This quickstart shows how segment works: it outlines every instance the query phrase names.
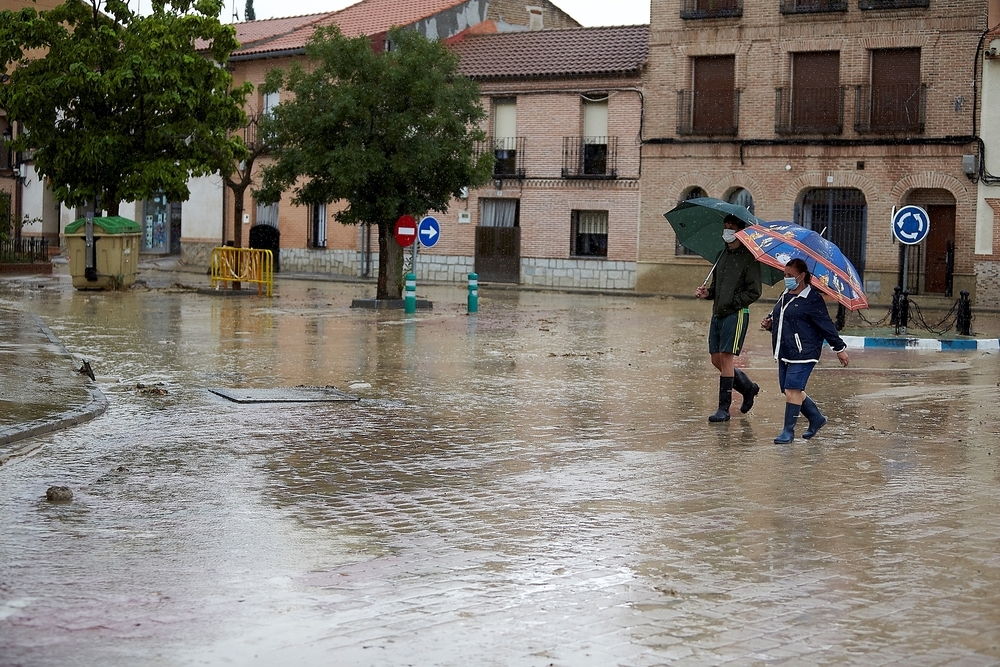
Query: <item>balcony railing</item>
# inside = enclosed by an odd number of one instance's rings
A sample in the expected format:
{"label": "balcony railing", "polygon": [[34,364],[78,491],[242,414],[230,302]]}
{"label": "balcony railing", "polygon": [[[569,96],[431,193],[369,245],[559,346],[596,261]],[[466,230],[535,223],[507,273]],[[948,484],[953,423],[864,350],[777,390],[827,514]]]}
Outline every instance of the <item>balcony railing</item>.
{"label": "balcony railing", "polygon": [[562,177],[567,178],[594,179],[612,179],[617,178],[617,147],[618,137],[563,137],[563,158]]}
{"label": "balcony railing", "polygon": [[677,124],[677,134],[682,135],[736,135],[738,130],[740,90],[736,89],[721,90],[678,91]]}
{"label": "balcony railing", "polygon": [[843,130],[843,116],[845,87],[839,86],[816,88],[780,88],[776,90],[775,131],[779,134],[840,134]]}
{"label": "balcony railing", "polygon": [[917,8],[928,8],[930,5],[930,0],[858,0],[858,9],[865,10],[894,9]]}
{"label": "balcony railing", "polygon": [[897,85],[873,86],[865,85],[856,87],[855,104],[856,113],[855,130],[859,133],[923,133],[926,120],[926,85],[896,84]]}
{"label": "balcony railing", "polygon": [[493,152],[495,159],[493,178],[516,178],[521,179],[525,177],[524,160],[524,151],[525,139],[521,137],[497,138],[492,137],[483,142],[477,142],[476,147],[477,156],[483,152]]}
{"label": "balcony railing", "polygon": [[780,13],[785,14],[810,13],[837,12],[844,12],[848,11],[848,0],[780,0]]}
{"label": "balcony railing", "polygon": [[741,17],[743,13],[743,0],[681,0],[680,18],[685,19],[695,19]]}

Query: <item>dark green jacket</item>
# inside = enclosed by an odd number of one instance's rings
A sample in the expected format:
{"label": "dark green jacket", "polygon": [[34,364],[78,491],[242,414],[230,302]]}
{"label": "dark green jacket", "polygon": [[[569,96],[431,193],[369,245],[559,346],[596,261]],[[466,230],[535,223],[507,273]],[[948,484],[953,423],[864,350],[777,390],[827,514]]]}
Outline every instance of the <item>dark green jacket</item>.
{"label": "dark green jacket", "polygon": [[713,277],[708,296],[713,299],[713,316],[724,317],[747,307],[760,298],[762,290],[759,264],[747,248],[741,244],[734,250],[727,247],[724,251],[713,273]]}

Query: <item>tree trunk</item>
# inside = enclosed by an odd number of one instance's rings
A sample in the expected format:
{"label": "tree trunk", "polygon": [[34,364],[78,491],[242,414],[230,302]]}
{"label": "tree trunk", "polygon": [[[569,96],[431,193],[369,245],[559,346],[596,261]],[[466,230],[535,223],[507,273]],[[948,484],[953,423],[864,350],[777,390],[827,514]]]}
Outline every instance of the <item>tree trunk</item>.
{"label": "tree trunk", "polygon": [[[114,216],[118,216],[120,208],[120,201],[113,195],[109,197],[110,201],[106,208],[109,217]],[[97,210],[96,213],[100,213]]]}
{"label": "tree trunk", "polygon": [[396,241],[392,231],[393,227],[389,223],[378,222],[379,248],[379,269],[376,298],[380,300],[389,299],[402,299],[403,278],[402,274],[403,262],[403,250]]}
{"label": "tree trunk", "polygon": [[245,189],[238,190],[233,189],[234,198],[233,239],[234,247],[238,248],[242,247],[242,220],[244,209],[244,199]]}
{"label": "tree trunk", "polygon": [[[241,187],[231,187],[234,196],[233,241],[234,247],[238,248],[242,247],[242,220],[244,208],[244,199],[246,187],[250,184],[244,181]],[[234,291],[238,291],[242,289],[241,281],[233,281],[230,288]]]}

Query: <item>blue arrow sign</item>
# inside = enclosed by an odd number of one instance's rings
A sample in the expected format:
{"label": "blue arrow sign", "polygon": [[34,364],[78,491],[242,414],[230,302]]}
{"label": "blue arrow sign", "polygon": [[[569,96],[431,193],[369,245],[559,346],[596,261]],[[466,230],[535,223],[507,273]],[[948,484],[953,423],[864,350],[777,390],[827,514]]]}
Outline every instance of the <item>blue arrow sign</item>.
{"label": "blue arrow sign", "polygon": [[420,222],[418,226],[418,237],[420,244],[426,247],[431,247],[435,245],[439,239],[440,235],[440,224],[433,216],[426,216]]}
{"label": "blue arrow sign", "polygon": [[918,244],[925,239],[929,231],[929,217],[926,211],[918,206],[909,205],[901,208],[892,216],[892,231],[894,236],[899,242],[909,245]]}

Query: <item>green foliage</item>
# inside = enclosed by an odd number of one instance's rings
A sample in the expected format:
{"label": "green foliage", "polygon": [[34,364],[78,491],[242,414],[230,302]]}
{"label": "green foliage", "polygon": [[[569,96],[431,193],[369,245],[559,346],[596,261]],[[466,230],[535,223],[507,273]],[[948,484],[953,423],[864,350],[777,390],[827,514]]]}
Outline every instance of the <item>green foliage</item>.
{"label": "green foliage", "polygon": [[0,241],[5,241],[13,237],[15,232],[13,223],[12,206],[12,198],[10,193],[0,190]]}
{"label": "green foliage", "polygon": [[389,34],[394,50],[376,55],[367,36],[348,40],[334,26],[317,30],[306,49],[313,68],[293,67],[286,77],[280,70],[269,73],[266,90],[288,89],[296,96],[277,107],[272,128],[276,133],[277,163],[265,169],[263,187],[255,194],[260,201],[273,202],[294,185],[294,203],[319,203],[346,200],[350,206],[335,217],[347,224],[393,222],[405,212],[418,217],[431,210],[443,211],[464,186],[476,187],[487,182],[492,166],[492,155],[474,156],[474,141],[486,139],[478,124],[485,116],[475,82],[457,74],[457,57],[438,42],[431,42],[415,31],[398,30]]}
{"label": "green foliage", "polygon": [[253,0],[246,0],[245,8],[245,12],[244,19],[247,21],[252,21],[256,20],[256,17],[254,7]]}
{"label": "green foliage", "polygon": [[380,251],[379,298],[399,297],[394,285],[386,292],[387,253],[399,251],[384,242],[397,218],[404,213],[419,217],[430,211],[446,211],[453,196],[458,196],[463,187],[478,187],[489,179],[494,157],[487,152],[477,157],[474,142],[486,139],[479,126],[485,115],[475,82],[457,73],[458,58],[439,42],[432,42],[413,30],[394,30],[388,35],[393,49],[385,53],[374,53],[369,37],[345,38],[335,26],[317,29],[306,48],[310,67],[293,66],[287,73],[276,69],[269,74],[264,91],[290,90],[295,97],[278,105],[268,126],[274,137],[276,162],[264,169],[261,189],[254,193],[258,202],[275,202],[290,188],[295,204],[343,201],[348,206],[334,215],[344,224],[366,223],[379,225]]}
{"label": "green foliage", "polygon": [[9,84],[0,88],[0,105],[24,130],[13,143],[14,150],[31,151],[36,169],[49,178],[55,196],[73,207],[98,198],[113,215],[120,200],[142,200],[162,191],[174,201],[188,199],[187,179],[224,169],[245,152],[242,141],[229,135],[246,121],[242,107],[250,85],[231,90],[232,78],[223,66],[238,44],[233,27],[218,23],[222,0],[176,0],[170,4],[155,0],[152,15],[138,16],[121,0],[67,1],[55,9],[39,13],[30,8],[0,14],[0,58],[11,73]]}

